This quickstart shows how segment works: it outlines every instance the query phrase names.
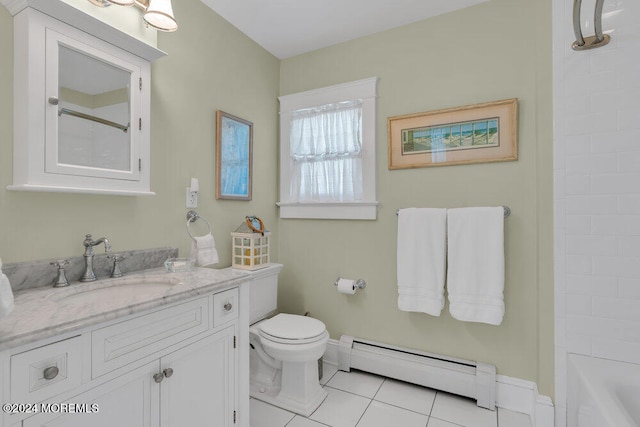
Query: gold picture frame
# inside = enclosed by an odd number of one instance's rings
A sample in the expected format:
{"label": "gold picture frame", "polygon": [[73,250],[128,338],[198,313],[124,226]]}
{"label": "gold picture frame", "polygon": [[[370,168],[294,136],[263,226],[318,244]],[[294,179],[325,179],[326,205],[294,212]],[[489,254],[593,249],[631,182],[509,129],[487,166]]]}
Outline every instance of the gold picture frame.
{"label": "gold picture frame", "polygon": [[393,117],[388,117],[388,169],[398,169],[491,162],[497,162],[517,160],[518,156],[518,98],[504,100]]}
{"label": "gold picture frame", "polygon": [[252,188],[253,126],[252,122],[250,122],[219,110],[216,113],[216,199],[243,200],[247,201],[252,199]]}

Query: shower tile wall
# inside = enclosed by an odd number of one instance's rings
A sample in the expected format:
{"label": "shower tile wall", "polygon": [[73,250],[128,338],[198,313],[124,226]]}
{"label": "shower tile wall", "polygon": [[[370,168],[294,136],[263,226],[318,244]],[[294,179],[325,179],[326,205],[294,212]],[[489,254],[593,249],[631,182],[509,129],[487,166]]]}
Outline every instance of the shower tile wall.
{"label": "shower tile wall", "polygon": [[[566,402],[566,353],[577,353],[618,360],[640,363],[640,28],[640,3],[636,0],[608,0],[604,2],[603,29],[613,37],[609,45],[589,51],[575,52],[569,47],[575,39],[572,27],[572,0],[553,0],[554,56],[554,192],[556,368],[556,426],[565,426]],[[593,34],[594,0],[582,0],[582,30],[586,37]]]}

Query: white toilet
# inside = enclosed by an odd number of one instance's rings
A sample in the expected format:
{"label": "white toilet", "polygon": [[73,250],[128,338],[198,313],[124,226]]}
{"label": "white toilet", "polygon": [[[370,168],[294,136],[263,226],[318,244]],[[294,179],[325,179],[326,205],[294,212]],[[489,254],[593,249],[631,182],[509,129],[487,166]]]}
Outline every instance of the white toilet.
{"label": "white toilet", "polygon": [[289,314],[276,314],[278,274],[282,268],[282,264],[271,264],[266,268],[250,272],[253,277],[250,286],[250,396],[287,410],[306,416],[314,412],[328,394],[319,384],[318,371],[318,361],[325,352],[329,335],[323,322],[314,318]]}

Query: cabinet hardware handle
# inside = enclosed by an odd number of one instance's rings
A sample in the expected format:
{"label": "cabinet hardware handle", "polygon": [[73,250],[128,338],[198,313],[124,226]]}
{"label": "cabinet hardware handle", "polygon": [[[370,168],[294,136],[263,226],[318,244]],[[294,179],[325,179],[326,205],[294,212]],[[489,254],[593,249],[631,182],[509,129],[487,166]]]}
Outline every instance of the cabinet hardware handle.
{"label": "cabinet hardware handle", "polygon": [[54,105],[58,105],[59,103],[59,99],[56,97],[52,97],[54,96],[48,98],[48,100],[49,104]]}
{"label": "cabinet hardware handle", "polygon": [[162,382],[164,378],[164,374],[162,373],[157,373],[153,375],[153,378],[156,383],[160,383]]}
{"label": "cabinet hardware handle", "polygon": [[167,368],[163,370],[163,373],[166,378],[168,378],[172,376],[174,372],[172,368]]}
{"label": "cabinet hardware handle", "polygon": [[59,373],[59,370],[57,366],[52,366],[45,369],[44,369],[43,373],[43,377],[47,380],[51,380],[55,378],[56,378]]}
{"label": "cabinet hardware handle", "polygon": [[232,307],[233,307],[231,303],[229,302],[228,302],[224,304],[223,308],[227,311],[231,311]]}

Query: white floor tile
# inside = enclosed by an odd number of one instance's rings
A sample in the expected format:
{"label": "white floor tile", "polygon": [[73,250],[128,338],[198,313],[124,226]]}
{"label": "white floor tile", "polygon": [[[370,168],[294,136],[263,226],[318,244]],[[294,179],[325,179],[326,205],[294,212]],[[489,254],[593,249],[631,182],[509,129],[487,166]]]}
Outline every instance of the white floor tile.
{"label": "white floor tile", "polygon": [[285,426],[288,427],[326,427],[326,425],[303,417],[299,415],[297,415]]}
{"label": "white floor tile", "polygon": [[423,414],[429,415],[436,395],[435,391],[427,388],[391,379],[385,379],[385,380],[374,398],[374,400],[386,403]]}
{"label": "white floor tile", "polygon": [[498,408],[498,427],[532,427],[531,419],[528,415],[521,413],[516,412],[501,408]]}
{"label": "white floor tile", "polygon": [[359,422],[356,427],[388,427],[392,426],[413,427],[427,427],[428,416],[376,401],[372,401]]}
{"label": "white floor tile", "polygon": [[323,362],[323,376],[320,382],[321,385],[325,385],[338,371],[338,370],[337,366]]}
{"label": "white floor tile", "polygon": [[352,393],[372,399],[379,389],[385,378],[373,374],[357,371],[346,372],[338,371],[326,385],[333,388]]}
{"label": "white floor tile", "polygon": [[358,371],[347,373],[338,371],[334,365],[324,364],[324,379],[327,383],[328,396],[319,408],[308,419],[252,398],[250,402],[250,427],[397,427],[506,427],[532,427],[529,415],[519,413],[499,408],[495,411],[479,408],[473,400]]}
{"label": "white floor tile", "polygon": [[[327,398],[313,414],[308,418],[334,427],[355,427],[357,423],[369,404],[369,399],[339,390],[326,387],[328,394]],[[252,425],[251,427],[257,427]]]}
{"label": "white floor tile", "polygon": [[427,427],[460,427],[460,425],[452,423],[432,417],[430,417],[428,422]]}
{"label": "white floor tile", "polygon": [[467,427],[497,427],[497,412],[478,407],[475,401],[455,395],[442,392],[437,392],[431,416],[439,419],[444,420]]}
{"label": "white floor tile", "polygon": [[251,398],[250,401],[250,427],[283,427],[291,420],[292,420],[295,414],[276,407],[261,401]]}

